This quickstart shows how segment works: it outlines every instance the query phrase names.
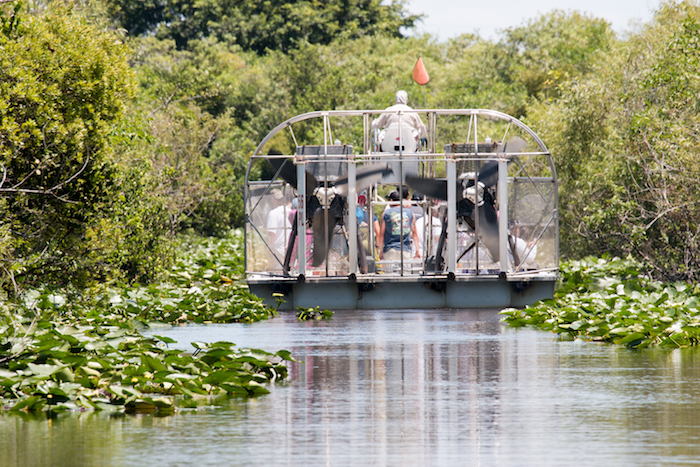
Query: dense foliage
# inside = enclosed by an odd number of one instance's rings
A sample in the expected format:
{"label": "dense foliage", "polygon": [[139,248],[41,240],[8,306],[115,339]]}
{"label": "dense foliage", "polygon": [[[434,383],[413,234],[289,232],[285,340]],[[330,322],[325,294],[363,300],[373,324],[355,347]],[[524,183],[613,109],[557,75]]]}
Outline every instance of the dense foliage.
{"label": "dense foliage", "polygon": [[[107,0],[91,2],[5,2],[0,4],[0,152],[2,167],[0,186],[0,284],[12,294],[42,282],[83,286],[102,281],[152,281],[171,263],[174,234],[185,231],[219,236],[242,223],[242,188],[249,155],[268,131],[289,115],[329,108],[384,108],[399,88],[407,89],[414,107],[490,107],[521,118],[539,134],[553,152],[560,182],[561,252],[572,259],[587,254],[631,255],[649,263],[656,278],[693,281],[700,264],[699,212],[696,208],[698,168],[694,155],[698,132],[698,1],[663,2],[650,23],[619,37],[604,20],[575,12],[553,11],[501,32],[499,41],[487,41],[471,33],[440,44],[429,36],[401,37],[419,19],[406,11],[405,2],[349,1],[216,2],[205,0]],[[423,90],[412,82],[410,72],[419,53],[430,72],[432,80]]]}
{"label": "dense foliage", "polygon": [[308,0],[274,0],[262,2],[254,0],[152,0],[145,2],[138,0],[105,0],[110,12],[120,25],[134,35],[155,32],[159,38],[173,39],[179,48],[187,48],[192,42],[205,37],[211,37],[238,45],[247,50],[262,54],[269,50],[289,51],[304,43],[317,44],[327,44],[339,38],[352,39],[370,35],[386,35],[402,37],[400,28],[412,28],[420,16],[408,14],[404,6],[405,0],[392,0],[388,3],[377,0],[332,0],[328,1]]}
{"label": "dense foliage", "polygon": [[665,280],[693,281],[700,267],[700,248],[697,180],[700,168],[696,158],[698,138],[698,94],[700,90],[696,66],[700,57],[700,49],[697,44],[700,9],[695,2],[665,3],[656,14],[654,22],[618,45],[595,64],[591,74],[562,85],[561,97],[549,105],[539,105],[529,116],[535,125],[543,129],[545,139],[557,155],[557,167],[562,184],[560,189],[563,251],[570,257],[608,252],[621,256],[631,254],[652,266],[654,275]]}
{"label": "dense foliage", "polygon": [[588,257],[582,260],[562,264],[562,287],[557,290],[553,299],[540,302],[524,309],[507,309],[503,311],[504,321],[515,327],[528,325],[558,333],[566,340],[581,339],[619,344],[637,348],[657,345],[665,347],[684,347],[700,344],[700,286],[690,286],[684,282],[672,283],[662,283],[651,279],[643,273],[641,265],[633,260],[607,257],[601,258]]}
{"label": "dense foliage", "polygon": [[[112,153],[109,141],[112,126],[122,115],[126,101],[135,91],[134,74],[127,62],[129,51],[114,34],[102,32],[67,11],[58,10],[39,17],[25,16],[19,22],[14,15],[5,21],[0,40],[0,215],[3,220],[0,226],[0,255],[4,280],[41,276],[50,283],[68,277],[83,283],[85,276],[102,278],[115,274],[122,277],[149,276],[146,265],[146,255],[157,258],[162,255],[156,205],[141,210],[138,198],[147,181],[136,175],[138,163],[120,163],[120,155]],[[143,244],[150,244],[147,255],[143,252]],[[109,237],[122,240],[118,244],[108,241]],[[140,236],[136,242],[130,236]]]}

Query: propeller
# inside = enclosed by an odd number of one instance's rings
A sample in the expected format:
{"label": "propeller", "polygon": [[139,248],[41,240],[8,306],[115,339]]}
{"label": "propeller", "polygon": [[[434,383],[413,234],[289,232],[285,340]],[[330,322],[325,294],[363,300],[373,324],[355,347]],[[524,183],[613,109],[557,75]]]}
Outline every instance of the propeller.
{"label": "propeller", "polygon": [[[296,189],[297,187],[297,174],[296,167],[290,158],[281,159],[279,158],[269,158],[268,161],[276,172],[276,176],[278,176],[284,180]],[[318,183],[318,182],[312,173],[306,170],[306,191],[307,195],[312,194]]]}
{"label": "propeller", "polygon": [[[384,177],[393,174],[393,171],[388,163],[384,164],[374,164],[361,167],[356,170],[356,191],[359,192],[378,182]],[[335,180],[334,185],[337,192],[343,196],[348,196],[348,177],[344,176]]]}
{"label": "propeller", "polygon": [[[457,181],[456,193],[457,217],[462,219],[474,229],[476,227],[475,210],[478,216],[479,237],[489,252],[492,259],[497,262],[500,257],[498,216],[495,209],[495,199],[490,189],[498,183],[498,161],[487,161],[482,166],[477,175],[468,174]],[[431,198],[446,201],[448,197],[448,181],[443,179],[433,179],[407,175],[406,182],[411,188],[422,193]],[[505,143],[498,143],[497,152],[512,154],[522,152],[528,144],[521,137],[513,137]],[[447,229],[443,228],[441,235],[442,244],[444,244],[443,236],[446,236]],[[442,264],[443,258],[439,258],[436,264]],[[442,254],[438,249],[438,255]]]}
{"label": "propeller", "polygon": [[[328,247],[331,243],[335,227],[343,222],[347,206],[346,199],[349,191],[348,176],[339,178],[331,182],[318,181],[312,173],[306,170],[306,215],[313,232],[314,246],[312,261],[314,268],[320,265],[327,259]],[[362,166],[356,170],[356,191],[360,192],[393,172],[389,163]],[[297,185],[297,176],[296,167],[291,159],[269,158],[268,160],[276,172],[276,176],[280,177],[296,189]],[[284,267],[285,271],[289,271],[289,262],[295,238],[296,230],[293,229],[289,241]]]}
{"label": "propeller", "polygon": [[[335,179],[332,188],[319,187],[317,192],[330,199],[328,203],[320,203],[316,209],[309,209],[313,214],[311,221],[314,243],[312,264],[315,268],[320,265],[327,259],[328,247],[331,243],[335,226],[343,221],[346,207],[345,199],[348,195],[348,176]],[[356,191],[359,192],[367,188],[384,177],[393,173],[390,164],[375,164],[361,167],[356,170]],[[329,206],[327,217],[325,212],[325,205]]]}
{"label": "propeller", "polygon": [[[422,193],[431,198],[447,201],[447,197],[448,187],[447,180],[426,178],[410,175],[406,175],[406,183],[413,189]],[[489,188],[496,185],[498,179],[498,163],[495,161],[487,161],[478,174],[478,182],[484,187]],[[469,188],[475,186],[475,179],[472,175],[461,179],[457,181],[456,200],[459,204],[470,192]],[[470,197],[473,198],[473,193]]]}

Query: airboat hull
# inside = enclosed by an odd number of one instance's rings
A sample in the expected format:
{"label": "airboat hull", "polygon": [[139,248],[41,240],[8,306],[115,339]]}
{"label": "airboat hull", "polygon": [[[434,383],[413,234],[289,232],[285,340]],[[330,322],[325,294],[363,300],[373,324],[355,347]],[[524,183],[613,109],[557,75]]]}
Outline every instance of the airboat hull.
{"label": "airboat hull", "polygon": [[370,309],[457,309],[525,307],[538,301],[552,297],[557,278],[554,274],[547,277],[540,275],[512,280],[502,279],[497,276],[485,276],[452,280],[448,278],[408,277],[403,279],[360,281],[342,277],[300,281],[296,280],[248,280],[249,290],[262,299],[268,306],[277,307],[281,310],[295,310],[299,308],[312,308],[319,306],[324,309],[339,310]]}

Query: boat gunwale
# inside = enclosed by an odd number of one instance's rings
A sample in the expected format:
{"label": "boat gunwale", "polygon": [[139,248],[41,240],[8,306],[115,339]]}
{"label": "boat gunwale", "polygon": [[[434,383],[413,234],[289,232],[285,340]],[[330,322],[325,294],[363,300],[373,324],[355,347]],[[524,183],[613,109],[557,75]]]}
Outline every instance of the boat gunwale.
{"label": "boat gunwale", "polygon": [[249,276],[246,280],[249,284],[262,285],[266,284],[289,283],[346,283],[350,284],[357,283],[369,284],[374,283],[407,283],[453,282],[457,283],[464,282],[492,282],[497,279],[507,282],[540,281],[558,281],[558,275],[554,270],[548,271],[538,270],[538,272],[513,274],[511,273],[502,278],[498,273],[462,274],[439,273],[435,274],[406,274],[402,276],[397,274],[353,274],[333,276],[280,276],[259,277]]}

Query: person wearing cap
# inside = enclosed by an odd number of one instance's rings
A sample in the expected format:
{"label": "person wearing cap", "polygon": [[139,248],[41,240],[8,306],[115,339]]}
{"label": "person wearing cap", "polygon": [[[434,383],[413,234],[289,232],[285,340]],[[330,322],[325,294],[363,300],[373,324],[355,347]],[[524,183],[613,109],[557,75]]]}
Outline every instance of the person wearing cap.
{"label": "person wearing cap", "polygon": [[288,217],[290,209],[290,203],[285,202],[284,196],[281,190],[276,188],[271,191],[272,204],[273,209],[268,213],[266,225],[268,244],[273,251],[269,251],[269,269],[273,270],[277,270],[281,269],[281,264],[284,260],[287,246],[288,238],[291,228],[291,223]]}
{"label": "person wearing cap", "polygon": [[[387,198],[391,201],[399,201],[400,198],[399,193],[400,190],[408,190],[405,186],[402,187],[396,186],[396,188],[390,192]],[[413,210],[411,201],[409,199],[409,195],[406,193],[402,200],[401,198],[401,203],[404,207],[404,208]],[[391,205],[387,205],[384,212],[391,207]],[[417,217],[414,210],[414,217],[417,221]]]}
{"label": "person wearing cap", "polygon": [[[394,123],[408,124],[413,130],[414,137],[418,143],[426,136],[427,130],[420,116],[415,112],[410,112],[414,109],[407,105],[408,99],[407,91],[402,90],[398,90],[395,96],[395,104],[385,109],[388,113],[383,113],[377,118],[373,120],[371,125],[372,129],[382,129],[378,138],[379,145],[384,137],[385,129]],[[400,115],[395,111],[405,111]]]}
{"label": "person wearing cap", "polygon": [[424,213],[422,205],[423,201],[423,196],[418,192],[414,192],[411,198],[410,208],[414,214],[416,221],[423,217]]}
{"label": "person wearing cap", "polygon": [[[380,259],[395,261],[400,261],[402,256],[404,261],[410,260],[411,252],[411,238],[415,242],[419,241],[415,222],[415,218],[409,207],[401,206],[400,199],[408,200],[409,194],[407,187],[400,187],[401,197],[398,190],[394,190],[389,195],[390,205],[384,212],[380,225],[380,232],[376,242],[379,249]],[[416,249],[415,258],[420,259],[421,256],[420,249]]]}

